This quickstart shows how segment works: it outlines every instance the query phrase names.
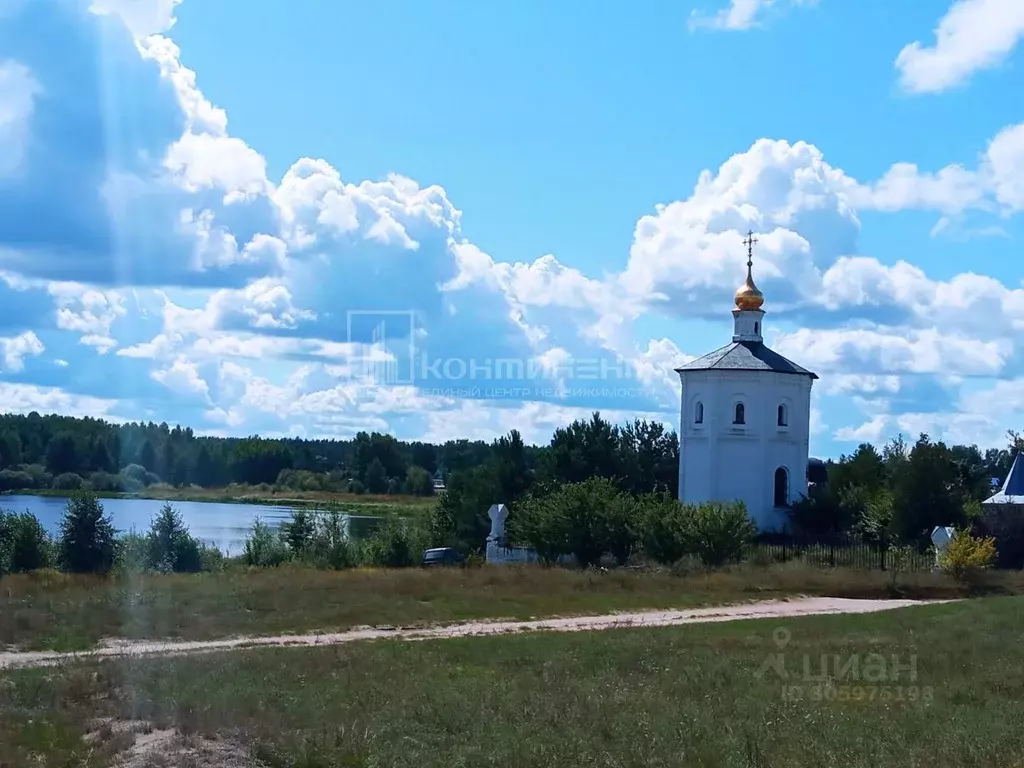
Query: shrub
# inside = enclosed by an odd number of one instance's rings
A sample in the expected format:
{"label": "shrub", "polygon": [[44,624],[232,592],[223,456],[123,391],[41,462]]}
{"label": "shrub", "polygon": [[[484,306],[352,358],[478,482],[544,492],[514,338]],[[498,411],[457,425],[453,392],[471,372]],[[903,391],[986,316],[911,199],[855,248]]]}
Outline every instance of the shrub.
{"label": "shrub", "polygon": [[667,494],[653,494],[641,498],[643,520],[642,543],[644,551],[650,558],[663,565],[671,565],[679,561],[688,551],[690,544],[688,532],[688,518],[687,511],[679,501]]}
{"label": "shrub", "polygon": [[133,530],[123,535],[118,539],[115,560],[117,570],[124,572],[141,572],[149,569],[148,556],[148,544],[147,537]]}
{"label": "shrub", "polygon": [[877,492],[868,498],[853,527],[854,535],[862,541],[883,545],[892,538],[891,532],[894,515],[894,499],[891,492],[883,489]]}
{"label": "shrub", "polygon": [[149,569],[164,572],[197,572],[202,570],[202,554],[203,546],[198,540],[191,536],[179,513],[171,504],[167,503],[162,508],[154,520],[146,537],[146,564]]}
{"label": "shrub", "polygon": [[357,479],[353,479],[349,481],[348,488],[348,493],[359,495],[366,493],[366,489],[363,483]]}
{"label": "shrub", "polygon": [[[315,522],[311,513],[303,509],[297,509],[292,512],[291,520],[283,524],[281,528],[281,536],[284,541],[294,556],[300,556],[305,552],[313,537]],[[295,470],[283,470],[282,474],[286,472],[295,472]]]}
{"label": "shrub", "polygon": [[146,477],[147,473],[145,468],[138,464],[129,464],[120,471],[119,476],[119,485],[126,491],[131,493],[137,491],[146,486]]}
{"label": "shrub", "polygon": [[[427,517],[427,527],[430,547],[455,547],[458,543],[458,538],[456,532],[456,525],[451,506],[441,503],[432,506]],[[442,494],[442,499],[446,498]]]}
{"label": "shrub", "polygon": [[642,521],[642,507],[635,497],[625,493],[617,493],[608,502],[605,508],[605,535],[607,550],[615,559],[618,565],[624,565],[639,543]]}
{"label": "shrub", "polygon": [[31,485],[27,486],[28,488],[39,489],[46,489],[51,487],[53,475],[47,471],[46,467],[41,464],[26,464],[17,467],[18,470],[26,472],[31,477]]}
{"label": "shrub", "polygon": [[202,570],[205,572],[219,572],[225,569],[227,562],[223,552],[217,546],[204,546],[201,551],[202,561]]}
{"label": "shrub", "polygon": [[984,571],[991,567],[996,557],[995,539],[991,537],[975,537],[966,531],[957,531],[939,559],[940,569],[961,583],[969,583]]}
{"label": "shrub", "polygon": [[605,553],[612,553],[620,562],[624,562],[633,550],[638,537],[639,507],[631,497],[619,493],[611,479],[595,477],[582,482],[563,485],[549,494],[528,499],[521,505],[517,527],[542,560],[552,562],[564,555],[572,554],[581,566],[597,565]]}
{"label": "shrub", "polygon": [[120,476],[102,471],[92,472],[89,478],[89,486],[91,490],[98,492],[116,492],[122,489]]}
{"label": "shrub", "polygon": [[[554,493],[527,497],[516,506],[515,517],[512,526],[519,537],[535,550],[541,562],[554,563],[560,557],[568,552],[568,543],[565,533],[564,511]],[[443,514],[444,505],[439,505]],[[447,492],[441,498],[447,497]]]}
{"label": "shrub", "polygon": [[343,515],[336,510],[316,515],[312,521],[311,532],[303,551],[303,560],[316,568],[340,570],[353,567],[359,564],[359,547],[348,535]]}
{"label": "shrub", "polygon": [[72,472],[68,472],[59,475],[54,478],[51,487],[55,490],[79,490],[83,487],[84,481],[80,475]]}
{"label": "shrub", "polygon": [[726,503],[709,502],[687,506],[686,523],[689,548],[706,566],[715,567],[741,560],[745,549],[756,533],[756,528],[747,514],[745,505],[741,502]]}
{"label": "shrub", "polygon": [[5,513],[0,510],[0,572],[26,573],[48,567],[52,561],[51,542],[39,520],[29,512],[19,513]]}
{"label": "shrub", "polygon": [[427,470],[417,465],[412,465],[407,470],[405,482],[405,492],[409,494],[421,496],[429,496],[433,494],[433,482],[431,477]]}
{"label": "shrub", "polygon": [[885,558],[888,577],[888,588],[891,593],[896,593],[898,589],[898,583],[899,577],[910,570],[914,554],[914,548],[907,545],[890,545],[887,549]]}
{"label": "shrub", "polygon": [[115,533],[110,520],[105,514],[102,506],[93,494],[86,492],[77,492],[66,504],[58,545],[58,560],[64,570],[74,573],[108,573],[113,566],[115,553]]}
{"label": "shrub", "polygon": [[254,522],[250,536],[246,538],[242,558],[246,565],[258,567],[275,567],[285,562],[288,558],[287,548],[278,534],[258,518]]}
{"label": "shrub", "polygon": [[385,567],[406,567],[418,564],[425,548],[426,533],[407,521],[388,517],[376,530],[367,545],[369,559],[372,564]]}
{"label": "shrub", "polygon": [[307,470],[297,470],[288,468],[280,471],[274,487],[300,491],[316,491],[324,489],[325,475]]}
{"label": "shrub", "polygon": [[36,486],[32,475],[24,471],[5,469],[0,472],[0,491],[12,491],[32,489]]}

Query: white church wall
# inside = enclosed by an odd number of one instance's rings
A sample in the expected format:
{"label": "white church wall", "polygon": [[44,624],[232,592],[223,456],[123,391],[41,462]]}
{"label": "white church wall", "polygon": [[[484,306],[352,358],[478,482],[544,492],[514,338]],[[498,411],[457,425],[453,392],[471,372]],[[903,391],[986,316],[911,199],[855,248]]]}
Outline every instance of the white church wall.
{"label": "white church wall", "polygon": [[[689,503],[742,500],[752,518],[761,530],[777,530],[786,524],[785,510],[774,506],[775,471],[780,467],[786,470],[788,481],[788,502],[793,502],[806,492],[806,472],[809,445],[810,377],[764,371],[685,371],[683,377],[680,440],[680,499]],[[704,404],[704,424],[694,424],[695,405],[698,400]],[[734,424],[735,407],[739,402],[744,405],[745,424]],[[777,422],[779,404],[786,405],[786,425],[780,427]]]}

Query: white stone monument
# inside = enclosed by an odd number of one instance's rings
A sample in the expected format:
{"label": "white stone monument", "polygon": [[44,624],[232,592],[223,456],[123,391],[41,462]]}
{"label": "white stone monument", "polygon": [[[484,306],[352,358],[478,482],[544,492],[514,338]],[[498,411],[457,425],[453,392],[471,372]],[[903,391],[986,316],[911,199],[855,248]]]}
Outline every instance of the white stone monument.
{"label": "white stone monument", "polygon": [[486,559],[488,563],[495,564],[526,563],[535,563],[539,560],[536,553],[532,548],[517,546],[508,546],[505,527],[509,512],[508,508],[503,504],[494,504],[488,510],[488,515],[491,521],[491,530],[486,541]]}

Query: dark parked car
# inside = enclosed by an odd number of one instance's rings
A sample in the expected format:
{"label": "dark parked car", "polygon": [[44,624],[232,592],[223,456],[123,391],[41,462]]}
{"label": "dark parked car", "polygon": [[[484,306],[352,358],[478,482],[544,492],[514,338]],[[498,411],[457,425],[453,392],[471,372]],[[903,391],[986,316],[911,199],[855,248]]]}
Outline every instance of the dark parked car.
{"label": "dark parked car", "polygon": [[462,563],[465,559],[463,555],[454,548],[447,547],[443,548],[434,548],[426,550],[423,554],[422,564],[424,567],[437,566],[457,565]]}

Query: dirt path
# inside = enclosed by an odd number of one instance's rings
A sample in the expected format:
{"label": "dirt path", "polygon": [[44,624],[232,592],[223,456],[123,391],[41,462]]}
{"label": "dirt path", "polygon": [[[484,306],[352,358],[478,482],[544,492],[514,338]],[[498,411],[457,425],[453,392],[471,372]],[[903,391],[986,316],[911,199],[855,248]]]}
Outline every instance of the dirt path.
{"label": "dirt path", "polygon": [[335,633],[249,637],[209,641],[136,641],[114,640],[88,651],[67,653],[55,652],[0,652],[0,669],[50,666],[69,661],[129,656],[176,656],[268,646],[327,646],[349,642],[380,639],[418,640],[506,634],[541,631],[593,631],[620,628],[653,627],[750,619],[787,618],[812,615],[868,613],[925,604],[914,600],[865,600],[812,597],[785,601],[781,600],[686,610],[650,611],[523,621],[480,621],[422,628],[366,627]]}

